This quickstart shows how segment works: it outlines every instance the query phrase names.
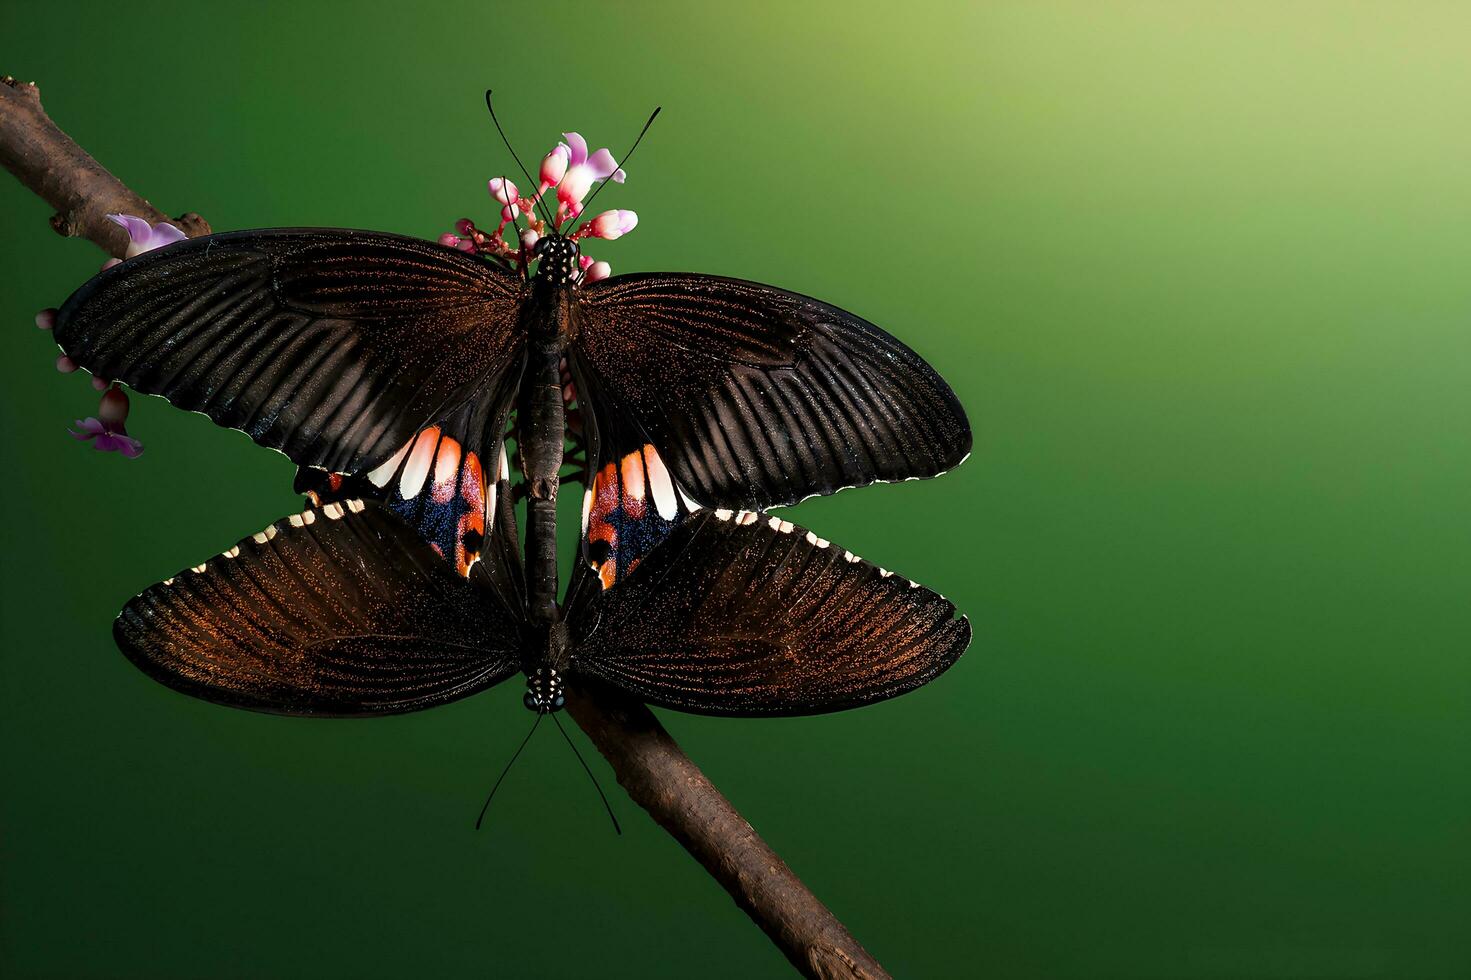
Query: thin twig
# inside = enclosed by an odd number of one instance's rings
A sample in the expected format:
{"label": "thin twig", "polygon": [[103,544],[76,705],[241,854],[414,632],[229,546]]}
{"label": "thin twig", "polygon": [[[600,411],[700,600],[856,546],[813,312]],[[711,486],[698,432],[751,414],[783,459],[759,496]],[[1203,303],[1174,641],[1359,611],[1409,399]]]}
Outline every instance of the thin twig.
{"label": "thin twig", "polygon": [[[878,980],[889,976],[774,852],[681,749],[646,706],[610,690],[586,689],[572,692],[567,709],[610,764],[624,789],[714,877],[802,974],[824,980]],[[58,209],[50,224],[61,234],[87,238],[113,256],[122,257],[128,241],[125,231],[105,219],[106,213],[128,213],[158,222],[166,216],[115,178],[65,134],[46,116],[35,84],[0,78],[0,161],[26,186]],[[171,221],[192,237],[210,232],[209,225],[191,212]]]}

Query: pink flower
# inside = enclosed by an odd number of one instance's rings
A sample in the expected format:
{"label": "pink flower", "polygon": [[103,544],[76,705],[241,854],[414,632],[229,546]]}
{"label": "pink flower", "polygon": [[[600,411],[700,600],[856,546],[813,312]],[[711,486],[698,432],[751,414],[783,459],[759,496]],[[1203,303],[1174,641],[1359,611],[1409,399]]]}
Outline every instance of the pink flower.
{"label": "pink flower", "polygon": [[586,270],[581,281],[583,284],[594,282],[608,278],[611,274],[611,267],[609,263],[605,261],[595,261]]}
{"label": "pink flower", "polygon": [[102,451],[116,451],[128,458],[137,458],[144,450],[140,442],[127,435],[124,423],[129,411],[128,397],[118,388],[114,387],[107,390],[101,400],[97,416],[75,421],[79,430],[68,430],[73,437],[82,441],[91,441],[95,450]]}
{"label": "pink flower", "polygon": [[545,156],[541,164],[539,177],[542,191],[561,182],[569,165],[570,149],[564,144],[559,143],[554,149]]}
{"label": "pink flower", "polygon": [[611,179],[619,183],[624,182],[626,175],[619,167],[608,149],[602,148],[589,156],[586,141],[576,132],[563,133],[568,144],[559,144],[558,149],[566,149],[569,159],[569,165],[559,183],[557,192],[560,206],[565,207],[574,219],[580,212],[581,204],[594,183],[599,180]]}
{"label": "pink flower", "polygon": [[143,218],[121,214],[107,214],[107,218],[125,229],[129,235],[130,241],[125,254],[128,259],[144,252],[183,240],[187,237],[180,229],[166,222],[161,222],[151,225]]}
{"label": "pink flower", "polygon": [[637,224],[638,219],[636,213],[630,210],[619,209],[604,212],[593,218],[580,233],[585,236],[613,240],[632,230]]}
{"label": "pink flower", "polygon": [[[514,183],[503,175],[488,180],[486,189],[501,207],[498,226],[479,230],[469,218],[456,221],[453,232],[437,236],[440,244],[491,259],[528,275],[536,259],[534,248],[547,234],[564,234],[573,240],[588,238],[616,239],[632,230],[639,223],[636,213],[626,210],[607,211],[577,227],[585,201],[599,181],[625,182],[626,174],[606,147],[590,154],[585,139],[576,132],[565,132],[566,142],[558,143],[541,161],[536,192],[524,197]],[[583,281],[595,281],[611,274],[607,262],[592,271],[593,259],[582,258]],[[520,216],[526,220],[518,238],[506,240],[506,228]],[[557,203],[553,214],[547,195],[555,186]]]}
{"label": "pink flower", "polygon": [[488,180],[488,189],[490,193],[497,201],[503,205],[501,215],[503,222],[509,222],[519,215],[519,193],[514,184],[506,178],[499,177]]}

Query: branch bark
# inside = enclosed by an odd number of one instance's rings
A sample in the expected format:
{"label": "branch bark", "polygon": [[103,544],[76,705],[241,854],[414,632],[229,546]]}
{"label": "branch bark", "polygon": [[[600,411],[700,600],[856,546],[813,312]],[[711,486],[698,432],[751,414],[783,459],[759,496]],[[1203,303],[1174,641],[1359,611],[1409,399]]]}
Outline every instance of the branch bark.
{"label": "branch bark", "polygon": [[[682,750],[647,707],[611,690],[586,688],[569,692],[568,712],[603,754],[628,794],[686,849],[727,892],[803,975],[824,980],[880,980],[889,976],[801,881]],[[124,257],[128,235],[104,216],[123,212],[147,218],[151,223],[169,220],[191,237],[211,232],[206,220],[191,212],[171,220],[118,180],[53,123],[43,109],[37,85],[0,77],[0,161],[20,182],[58,210],[50,224],[60,235],[86,238],[114,257]]]}
{"label": "branch bark", "polygon": [[119,181],[53,123],[43,109],[36,83],[21,83],[8,74],[0,79],[0,162],[25,185],[58,211],[51,219],[52,228],[62,236],[87,238],[110,255],[121,258],[128,243],[128,233],[105,217],[110,213],[124,213],[146,218],[152,224],[168,220],[191,237],[210,233],[210,227],[200,215],[190,212],[172,220]]}
{"label": "branch bark", "polygon": [[679,747],[646,705],[608,689],[570,691],[568,711],[612,766],[622,787],[715,878],[802,974],[826,980],[868,980],[889,975],[805,885]]}

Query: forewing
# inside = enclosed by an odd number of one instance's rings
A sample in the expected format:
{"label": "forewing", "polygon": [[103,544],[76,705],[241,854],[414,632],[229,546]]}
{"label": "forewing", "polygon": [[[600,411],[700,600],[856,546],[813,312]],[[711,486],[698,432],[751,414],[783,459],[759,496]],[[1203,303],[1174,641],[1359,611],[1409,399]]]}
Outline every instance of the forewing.
{"label": "forewing", "polygon": [[636,421],[661,453],[675,480],[692,498],[708,506],[760,509],[867,483],[934,476],[962,462],[972,446],[968,419],[951,389],[917,354],[875,325],[820,301],[765,285],[705,275],[660,273],[619,276],[585,286],[578,309],[579,340],[572,354],[582,372],[591,376],[604,413],[625,415]]}
{"label": "forewing", "polygon": [[196,238],[142,254],[96,276],[70,297],[58,313],[55,337],[65,354],[96,375],[119,380],[246,433],[265,446],[280,450],[295,462],[334,472],[353,472],[381,464],[427,423],[501,377],[520,349],[521,281],[505,270],[437,243],[382,233],[334,229],[276,229],[227,233]]}
{"label": "forewing", "polygon": [[354,500],[326,505],[280,521],[221,555],[144,591],[127,604],[113,627],[118,646],[143,671],[170,688],[220,704],[284,714],[342,716],[400,713],[435,706],[487,688],[517,671],[523,643],[522,619],[487,595],[477,563],[468,580],[458,575],[394,513],[375,503]]}
{"label": "forewing", "polygon": [[575,668],[655,704],[696,713],[720,715],[801,715],[841,710],[891,698],[925,684],[955,663],[970,641],[970,625],[943,596],[881,569],[777,517],[722,511],[691,515],[617,587],[593,596],[572,613]]}

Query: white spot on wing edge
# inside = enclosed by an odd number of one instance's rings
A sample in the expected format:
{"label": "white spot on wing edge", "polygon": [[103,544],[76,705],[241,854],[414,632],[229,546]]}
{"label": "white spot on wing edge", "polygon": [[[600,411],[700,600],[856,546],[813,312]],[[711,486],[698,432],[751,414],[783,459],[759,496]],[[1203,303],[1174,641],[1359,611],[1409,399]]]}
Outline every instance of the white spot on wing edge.
{"label": "white spot on wing edge", "polygon": [[675,486],[670,475],[652,444],[647,444],[643,449],[644,460],[648,483],[659,515],[666,520],[672,520],[678,513],[678,502]]}
{"label": "white spot on wing edge", "polygon": [[337,503],[329,503],[322,507],[323,513],[330,519],[337,520],[344,516],[345,511],[341,505]]}
{"label": "white spot on wing edge", "polygon": [[410,439],[399,451],[378,467],[368,473],[368,479],[375,485],[382,488],[388,485],[403,459],[415,442]]}
{"label": "white spot on wing edge", "polygon": [[365,504],[363,500],[359,498],[354,498],[346,501],[346,505],[349,510],[355,513],[361,512],[365,510]]}
{"label": "white spot on wing edge", "polygon": [[714,511],[714,515],[718,520],[727,521],[731,520],[734,515],[734,511],[727,509],[718,509]]}
{"label": "white spot on wing edge", "polygon": [[403,468],[399,483],[399,495],[405,500],[410,500],[420,492],[431,468],[434,459],[438,436],[438,431],[432,428],[424,431],[416,440],[408,459]]}
{"label": "white spot on wing edge", "polygon": [[589,527],[591,504],[592,506],[593,492],[590,487],[584,491],[581,510],[581,531],[585,538]]}

